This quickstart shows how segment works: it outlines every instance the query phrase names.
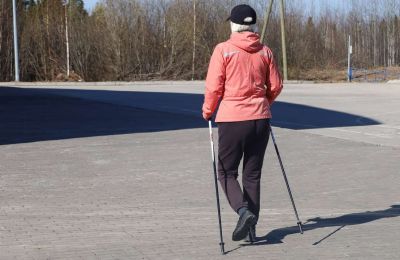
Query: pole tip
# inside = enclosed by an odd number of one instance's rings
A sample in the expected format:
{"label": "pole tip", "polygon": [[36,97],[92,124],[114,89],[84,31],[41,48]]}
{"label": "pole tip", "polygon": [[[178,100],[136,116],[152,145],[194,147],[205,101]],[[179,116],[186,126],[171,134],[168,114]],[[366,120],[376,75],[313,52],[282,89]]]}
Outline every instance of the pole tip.
{"label": "pole tip", "polygon": [[221,254],[224,255],[225,255],[224,245],[223,241],[222,243],[219,243],[221,250]]}
{"label": "pole tip", "polygon": [[299,220],[299,222],[297,222],[297,224],[299,228],[301,234],[303,234],[302,224]]}

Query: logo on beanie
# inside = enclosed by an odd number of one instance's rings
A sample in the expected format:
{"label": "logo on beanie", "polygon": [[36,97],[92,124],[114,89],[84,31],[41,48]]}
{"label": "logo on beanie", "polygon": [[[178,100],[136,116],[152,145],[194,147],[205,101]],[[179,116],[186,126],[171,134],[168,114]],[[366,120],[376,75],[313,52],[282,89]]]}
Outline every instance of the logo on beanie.
{"label": "logo on beanie", "polygon": [[243,21],[247,23],[251,23],[253,20],[253,18],[251,17],[246,17]]}

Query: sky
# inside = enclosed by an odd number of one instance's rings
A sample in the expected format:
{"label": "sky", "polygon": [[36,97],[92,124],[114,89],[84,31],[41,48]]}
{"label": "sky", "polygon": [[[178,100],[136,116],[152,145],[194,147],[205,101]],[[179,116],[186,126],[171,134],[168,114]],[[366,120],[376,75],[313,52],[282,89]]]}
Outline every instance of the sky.
{"label": "sky", "polygon": [[99,0],[84,0],[84,4],[86,9],[90,11],[91,10],[93,9],[95,5],[98,1]]}

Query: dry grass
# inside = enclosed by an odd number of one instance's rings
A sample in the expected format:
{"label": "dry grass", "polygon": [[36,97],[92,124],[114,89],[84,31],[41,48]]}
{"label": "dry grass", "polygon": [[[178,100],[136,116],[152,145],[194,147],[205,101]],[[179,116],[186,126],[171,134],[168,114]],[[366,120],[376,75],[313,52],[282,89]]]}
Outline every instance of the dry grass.
{"label": "dry grass", "polygon": [[[291,73],[293,74],[288,76],[293,79],[304,80],[318,82],[343,82],[347,81],[347,69],[338,69],[329,68],[325,69],[313,69],[305,71],[297,71],[297,73]],[[400,79],[400,67],[376,67],[378,68],[363,69],[361,70],[357,69],[353,70],[353,80],[356,81],[364,82],[385,81],[395,79]]]}

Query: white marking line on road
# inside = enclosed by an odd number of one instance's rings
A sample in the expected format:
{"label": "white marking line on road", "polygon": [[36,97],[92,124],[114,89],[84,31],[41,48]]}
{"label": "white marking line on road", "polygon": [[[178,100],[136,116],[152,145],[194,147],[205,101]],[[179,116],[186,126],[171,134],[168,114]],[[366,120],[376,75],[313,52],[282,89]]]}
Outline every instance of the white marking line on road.
{"label": "white marking line on road", "polygon": [[385,134],[376,134],[372,133],[364,132],[359,131],[351,130],[336,128],[327,128],[329,129],[336,130],[336,131],[352,133],[361,134],[369,136],[384,138],[389,139],[392,137],[390,137]]}
{"label": "white marking line on road", "polygon": [[[376,137],[389,139],[392,137],[387,136],[384,134],[377,134],[365,132],[358,131],[352,130],[344,129],[333,127],[326,127],[325,129],[335,130],[340,132],[344,132],[351,133],[359,134]],[[313,125],[303,124],[295,123],[284,121],[275,121],[275,122],[284,124],[291,125],[307,127],[311,127],[317,129],[323,129],[324,127],[317,126]],[[374,126],[378,126],[380,125],[376,125]],[[303,129],[301,130],[305,130],[307,129]],[[308,130],[312,130],[314,129],[310,129]]]}
{"label": "white marking line on road", "polygon": [[396,126],[386,125],[375,125],[378,127],[390,129],[393,129],[400,130],[400,126]]}
{"label": "white marking line on road", "polygon": [[371,117],[381,116],[383,115],[396,114],[400,114],[400,111],[392,111],[383,113],[372,114]]}

